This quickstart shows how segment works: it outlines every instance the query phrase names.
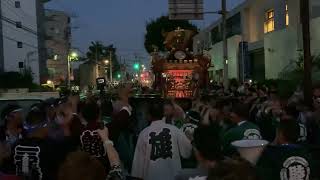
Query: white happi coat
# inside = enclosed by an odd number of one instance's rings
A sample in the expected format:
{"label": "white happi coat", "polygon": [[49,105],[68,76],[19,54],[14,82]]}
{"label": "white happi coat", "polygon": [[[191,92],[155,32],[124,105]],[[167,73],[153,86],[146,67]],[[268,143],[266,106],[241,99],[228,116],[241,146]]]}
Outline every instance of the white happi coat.
{"label": "white happi coat", "polygon": [[187,158],[191,155],[192,149],[191,143],[183,132],[179,129],[172,125],[167,124],[163,121],[159,120],[160,121],[154,121],[150,126],[146,128],[140,133],[135,151],[132,169],[132,176],[146,180],[174,180],[174,178],[178,173],[181,169],[181,165],[180,156]]}

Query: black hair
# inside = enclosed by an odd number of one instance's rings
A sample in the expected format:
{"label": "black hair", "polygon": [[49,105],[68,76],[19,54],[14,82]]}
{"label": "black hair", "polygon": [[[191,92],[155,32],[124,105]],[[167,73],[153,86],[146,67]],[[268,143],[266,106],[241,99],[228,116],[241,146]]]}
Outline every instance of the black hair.
{"label": "black hair", "polygon": [[248,90],[249,92],[253,93],[257,93],[257,90],[253,87],[249,87]]}
{"label": "black hair", "polygon": [[84,128],[83,124],[82,124],[80,119],[78,115],[73,115],[70,125],[70,133],[71,137],[80,137],[81,133],[82,132]]}
{"label": "black hair", "polygon": [[109,117],[112,116],[113,110],[113,105],[111,101],[112,100],[104,99],[101,104],[101,107],[102,115],[105,116]]}
{"label": "black hair", "polygon": [[193,144],[194,146],[205,159],[218,161],[223,159],[222,147],[219,135],[219,130],[218,126],[199,126],[196,130],[195,128]]}
{"label": "black hair", "polygon": [[47,99],[43,102],[43,103],[46,109],[47,108],[48,108],[52,106],[56,106],[57,102],[57,99],[53,98],[49,98]]}
{"label": "black hair", "polygon": [[159,120],[163,118],[163,104],[165,103],[161,102],[156,102],[158,103],[152,103],[148,105],[148,113],[151,117],[151,119],[152,117],[155,121],[156,119]]}
{"label": "black hair", "polygon": [[209,103],[209,99],[210,99],[208,95],[202,95],[200,99],[200,101],[206,104]]}
{"label": "black hair", "polygon": [[279,124],[278,129],[286,139],[289,143],[296,143],[300,135],[300,128],[299,124],[296,120],[291,118],[286,118],[288,119],[282,119]]}
{"label": "black hair", "polygon": [[86,103],[85,101],[80,101],[77,105],[77,113],[80,114],[82,110]]}
{"label": "black hair", "polygon": [[232,103],[223,99],[220,99],[216,101],[216,103],[215,108],[221,110],[226,106],[230,105]]}
{"label": "black hair", "polygon": [[313,88],[312,86],[313,90],[318,89],[320,89],[320,82],[316,82],[318,83],[314,83]]}
{"label": "black hair", "polygon": [[22,109],[20,108],[22,107],[16,104],[9,104],[2,110],[1,115],[1,121],[3,122],[3,126],[6,127],[8,123],[7,116],[13,111],[18,109]]}
{"label": "black hair", "polygon": [[258,90],[260,90],[264,92],[265,94],[267,91],[267,87],[263,85],[259,85],[258,88]]}
{"label": "black hair", "polygon": [[38,104],[36,104],[32,105],[30,110],[26,117],[26,123],[30,126],[38,125],[39,124],[43,123],[47,121],[47,118],[45,109],[45,105],[40,103]]}
{"label": "black hair", "polygon": [[247,161],[240,159],[235,159],[237,160],[232,159],[228,159],[221,162],[215,167],[213,168],[209,171],[208,180],[236,180],[240,179],[249,180],[257,180],[259,179],[256,173],[256,171],[254,167]]}
{"label": "black hair", "polygon": [[232,107],[231,112],[232,112],[243,118],[248,118],[249,114],[249,105],[247,104],[236,103],[232,105]]}
{"label": "black hair", "polygon": [[289,105],[285,107],[285,111],[287,115],[291,116],[292,118],[297,119],[299,118],[300,112],[295,105]]}
{"label": "black hair", "polygon": [[168,105],[174,107],[174,105],[170,99],[165,99],[163,102],[163,106],[166,105]]}
{"label": "black hair", "polygon": [[98,117],[99,119],[100,113],[100,109],[97,103],[96,103],[92,101],[87,103],[82,107],[81,113],[83,118],[89,123],[89,122],[93,122],[97,121]]}

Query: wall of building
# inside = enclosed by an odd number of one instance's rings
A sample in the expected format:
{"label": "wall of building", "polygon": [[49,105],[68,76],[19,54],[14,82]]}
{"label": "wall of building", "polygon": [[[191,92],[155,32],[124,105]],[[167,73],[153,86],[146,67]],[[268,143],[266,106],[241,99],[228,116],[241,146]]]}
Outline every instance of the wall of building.
{"label": "wall of building", "polygon": [[197,35],[193,37],[193,50],[194,54],[201,54],[203,51],[204,50],[209,48],[210,46],[210,33],[208,31],[204,30],[204,31],[199,32]]}
{"label": "wall of building", "polygon": [[245,36],[243,37],[245,41],[250,42],[261,41],[259,40],[263,39],[264,33],[264,16],[265,11],[273,7],[273,0],[272,1],[268,0],[260,0],[258,1],[249,1],[250,5],[249,5],[241,12],[246,14],[244,15],[246,16],[242,16],[242,23],[246,26],[243,26],[243,31]]}
{"label": "wall of building", "polygon": [[95,85],[96,78],[95,71],[96,68],[94,64],[88,63],[80,65],[79,69],[80,73],[80,87],[81,89],[85,89],[89,87],[87,86],[91,86]]}
{"label": "wall of building", "polygon": [[319,17],[320,15],[320,1],[318,0],[311,0],[310,4],[311,8],[311,13],[312,11],[311,17],[314,18]]}
{"label": "wall of building", "polygon": [[[3,48],[3,38],[2,33],[3,35],[2,28],[2,24],[0,21],[0,73],[4,71],[4,63]],[[0,2],[0,14],[2,14],[2,5],[1,5],[2,3]]]}
{"label": "wall of building", "polygon": [[[1,4],[2,22],[1,20],[2,25],[3,47],[4,71],[20,71],[19,66],[19,62],[23,62],[26,68],[31,68],[33,75],[35,84],[40,82],[39,69],[38,39],[37,20],[37,7],[36,0],[26,0],[20,1],[21,7],[16,9],[15,5],[15,1],[1,0]],[[14,22],[21,22],[23,28],[17,28]],[[17,48],[17,42],[22,42],[22,48]]]}
{"label": "wall of building", "polygon": [[104,67],[98,65],[94,63],[89,61],[89,62],[84,63],[79,66],[80,78],[80,87],[81,89],[85,89],[89,86],[96,86],[96,79],[99,77],[105,77],[105,72]]}
{"label": "wall of building", "polygon": [[242,18],[242,30],[244,41],[251,42],[249,43],[253,42],[260,41],[264,39],[264,28],[265,16],[265,12],[271,9],[273,9],[275,14],[275,30],[279,30],[285,28],[285,0],[252,0],[248,0],[246,7],[241,10]]}
{"label": "wall of building", "polygon": [[280,72],[282,72],[290,63],[291,62],[298,58],[299,52],[297,37],[297,33],[295,29],[289,27],[289,28],[281,30],[271,33],[267,34],[264,39],[265,64],[265,78],[268,79],[274,79],[278,78]]}
{"label": "wall of building", "polygon": [[48,74],[46,66],[47,54],[45,43],[45,37],[46,39],[45,30],[45,20],[46,22],[45,14],[44,3],[51,1],[49,0],[36,0],[36,10],[37,20],[38,38],[38,42],[39,68],[40,79],[40,83],[43,84],[47,83],[48,78],[47,76]]}
{"label": "wall of building", "polygon": [[[301,45],[299,45],[301,37],[298,36],[298,31],[295,27],[289,26],[288,28],[265,35],[264,41],[265,57],[265,62],[266,78],[269,79],[278,78],[280,73],[284,69],[293,64],[293,61],[297,60],[297,59],[301,53]],[[311,41],[311,51],[313,55],[320,55],[320,46],[319,48],[320,40],[320,17],[312,20],[310,25]]]}
{"label": "wall of building", "polygon": [[312,19],[310,25],[311,41],[311,50],[313,55],[320,55],[320,17]]}
{"label": "wall of building", "polygon": [[[261,55],[264,56],[264,59],[258,59],[265,62],[265,78],[269,79],[274,78],[278,78],[280,72],[285,68],[291,65],[292,61],[297,58],[303,48],[301,27],[300,20],[300,0],[287,0],[289,15],[289,26],[287,27],[285,23],[286,17],[285,9],[286,7],[286,0],[247,0],[246,2],[230,12],[231,14],[235,14],[237,11],[241,11],[241,27],[242,31],[239,39],[233,37],[228,39],[229,61],[229,78],[238,77],[237,61],[238,48],[240,40],[249,42],[249,50],[253,51],[259,49]],[[311,30],[311,48],[314,55],[320,54],[320,0],[310,0],[310,13],[312,18],[310,32]],[[215,71],[223,68],[223,58],[222,41],[212,45],[212,47],[209,52],[212,57],[212,62],[215,67],[210,69],[210,71]],[[268,33],[264,33],[265,12],[271,9],[274,9],[275,31]],[[209,32],[219,24],[220,19],[208,28],[204,30]],[[252,49],[255,45],[257,47]]]}
{"label": "wall of building", "polygon": [[[241,40],[241,36],[235,35],[237,36],[232,36],[232,37],[228,39],[228,58],[229,56],[228,63],[228,72],[229,78],[238,78],[238,55],[239,43]],[[223,44],[224,43],[220,42],[216,44],[212,46],[212,47],[209,51],[209,53],[212,59],[211,62],[214,67],[214,71],[220,70],[223,69]]]}
{"label": "wall of building", "polygon": [[47,67],[49,71],[49,78],[56,84],[60,84],[62,81],[67,79],[68,69],[68,56],[70,49],[70,42],[71,38],[70,29],[70,19],[68,15],[64,12],[51,10],[47,10],[46,13],[47,20],[45,25],[46,29],[46,34],[48,39],[46,41],[46,46],[48,53]]}

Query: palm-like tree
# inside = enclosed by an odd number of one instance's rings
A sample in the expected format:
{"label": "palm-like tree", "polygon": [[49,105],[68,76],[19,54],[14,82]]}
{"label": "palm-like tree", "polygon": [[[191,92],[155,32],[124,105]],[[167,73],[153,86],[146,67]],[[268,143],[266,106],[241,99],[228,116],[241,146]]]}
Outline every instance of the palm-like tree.
{"label": "palm-like tree", "polygon": [[111,54],[113,71],[113,74],[115,74],[120,71],[120,66],[118,60],[117,61],[116,49],[112,44],[107,46],[98,41],[94,41],[96,42],[91,42],[91,47],[90,45],[87,53],[87,57],[90,61],[100,63],[105,60],[108,59],[110,59],[110,52]]}
{"label": "palm-like tree", "polygon": [[90,61],[94,61],[99,62],[107,58],[109,53],[108,51],[107,53],[107,49],[105,45],[104,45],[100,42],[98,41],[94,41],[96,42],[91,42],[91,46],[89,46],[89,49],[87,53],[87,57]]}

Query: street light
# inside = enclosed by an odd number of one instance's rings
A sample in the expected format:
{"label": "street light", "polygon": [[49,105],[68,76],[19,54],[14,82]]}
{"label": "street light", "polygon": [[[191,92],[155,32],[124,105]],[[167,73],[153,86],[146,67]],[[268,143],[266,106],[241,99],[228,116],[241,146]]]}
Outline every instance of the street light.
{"label": "street light", "polygon": [[74,59],[76,59],[78,56],[77,52],[71,52],[70,54],[71,60]]}
{"label": "street light", "polygon": [[140,64],[139,63],[135,63],[133,67],[135,70],[139,70],[140,68]]}
{"label": "street light", "polygon": [[47,84],[52,84],[54,83],[50,80],[47,80]]}
{"label": "street light", "polygon": [[71,51],[68,55],[67,64],[68,71],[67,69],[67,74],[68,80],[67,78],[68,82],[67,80],[68,84],[68,88],[70,88],[71,82],[70,84],[71,74],[71,66],[70,62],[74,60],[77,60],[78,56],[77,52],[72,51],[72,53]]}
{"label": "street light", "polygon": [[106,65],[109,64],[109,60],[104,60],[104,62]]}

